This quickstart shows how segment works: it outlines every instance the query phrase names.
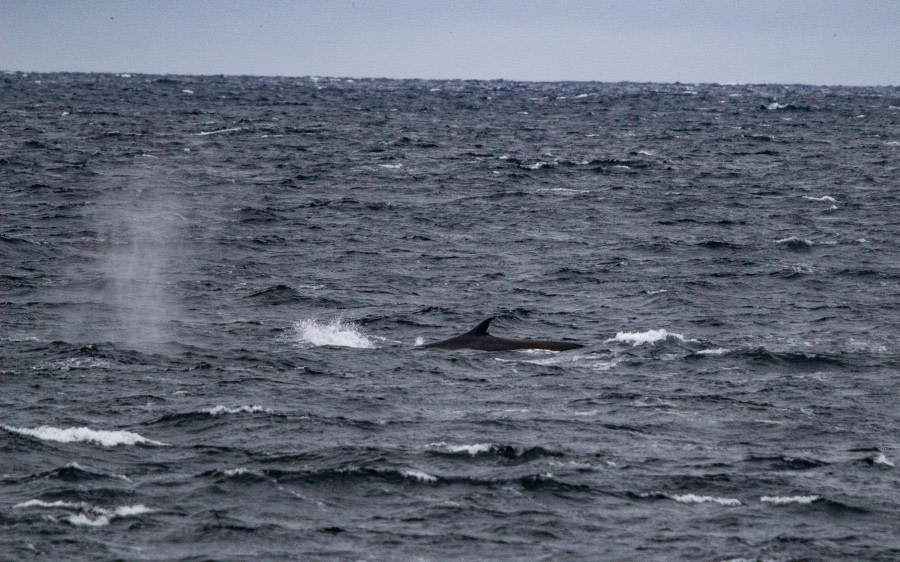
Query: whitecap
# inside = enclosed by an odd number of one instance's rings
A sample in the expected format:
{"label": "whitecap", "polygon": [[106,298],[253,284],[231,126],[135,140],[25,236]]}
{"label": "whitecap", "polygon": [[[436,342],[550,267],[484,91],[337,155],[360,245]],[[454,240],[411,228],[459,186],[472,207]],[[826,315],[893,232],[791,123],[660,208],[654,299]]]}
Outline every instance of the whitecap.
{"label": "whitecap", "polygon": [[164,445],[164,443],[147,439],[136,433],[125,431],[94,430],[87,427],[58,428],[47,426],[41,426],[34,429],[5,426],[0,426],[7,431],[36,438],[40,440],[62,442],[89,442],[108,447],[119,445],[130,445],[141,444]]}
{"label": "whitecap", "polygon": [[114,518],[135,516],[153,512],[153,510],[143,505],[139,504],[138,505],[117,507],[113,510],[107,510],[102,508],[94,507],[90,510],[99,513],[96,517],[92,518],[86,513],[75,514],[68,516],[67,521],[71,524],[85,526],[104,526],[109,524],[110,520]]}
{"label": "whitecap", "polygon": [[241,130],[241,127],[235,127],[233,128],[228,128],[216,130],[208,131],[202,131],[196,134],[199,136],[206,136],[216,134],[232,132],[236,132]]}
{"label": "whitecap", "polygon": [[249,469],[242,467],[237,468],[221,470],[220,473],[225,476],[229,477],[233,477],[240,476],[248,474],[255,475],[259,475],[259,474]]}
{"label": "whitecap", "polygon": [[654,343],[664,341],[670,337],[677,339],[681,341],[686,341],[683,335],[673,332],[669,332],[665,329],[657,329],[643,332],[618,332],[615,337],[606,340],[606,343],[617,342],[631,343],[635,346],[650,343]]}
{"label": "whitecap", "polygon": [[15,509],[35,507],[44,508],[59,508],[82,509],[90,507],[89,504],[82,502],[75,503],[59,500],[51,502],[36,499],[32,499],[24,502],[20,502],[12,507]]}
{"label": "whitecap", "polygon": [[883,453],[879,452],[872,459],[872,464],[879,464],[884,465],[889,467],[893,467],[896,465],[892,461],[887,458]]}
{"label": "whitecap", "polygon": [[708,496],[701,496],[693,494],[686,494],[682,495],[666,495],[671,499],[681,503],[714,503],[725,506],[738,506],[742,505],[739,500],[731,498],[723,498]]}
{"label": "whitecap", "polygon": [[107,369],[113,366],[111,362],[107,360],[88,357],[73,357],[61,361],[57,363],[61,369],[67,371],[75,369]]}
{"label": "whitecap", "polygon": [[336,346],[358,348],[374,348],[375,344],[370,338],[360,332],[356,326],[338,319],[327,322],[320,322],[314,319],[308,319],[301,321],[295,322],[292,330],[291,339],[296,342],[316,346]]}
{"label": "whitecap", "polygon": [[833,197],[826,195],[824,196],[819,197],[807,196],[803,196],[804,199],[812,201],[825,202],[836,202],[836,201]]}
{"label": "whitecap", "polygon": [[781,239],[775,241],[776,244],[787,244],[791,246],[806,246],[808,247],[814,245],[814,243],[807,239],[802,239],[795,236],[785,238]]}
{"label": "whitecap", "polygon": [[819,496],[812,495],[808,496],[792,496],[788,497],[772,496],[764,496],[760,498],[760,501],[766,503],[770,503],[774,505],[783,505],[795,503],[800,504],[809,504],[820,500]]}
{"label": "whitecap", "polygon": [[211,415],[218,416],[224,414],[253,413],[272,413],[271,409],[262,407],[257,405],[244,405],[236,407],[229,407],[221,405],[218,405],[213,408],[203,411]]}
{"label": "whitecap", "polygon": [[405,477],[417,480],[421,482],[430,483],[436,482],[438,478],[423,471],[410,469],[411,470],[402,470],[401,475]]}
{"label": "whitecap", "polygon": [[714,349],[706,349],[697,351],[696,354],[701,355],[711,355],[715,356],[724,355],[730,352],[730,350],[725,348],[716,348]]}
{"label": "whitecap", "polygon": [[156,511],[141,504],[109,509],[93,506],[84,502],[75,503],[61,501],[47,502],[40,500],[30,500],[13,506],[16,508],[27,508],[34,507],[46,509],[59,509],[76,510],[80,512],[70,514],[65,520],[71,524],[77,526],[87,526],[98,527],[108,525],[113,518],[136,516]]}
{"label": "whitecap", "polygon": [[393,164],[395,165],[387,164],[381,164],[378,166],[387,169],[399,169],[403,167],[403,164]]}
{"label": "whitecap", "polygon": [[427,445],[430,447],[442,448],[448,452],[453,453],[459,453],[463,452],[473,456],[483,453],[489,452],[493,447],[493,445],[489,443],[482,443],[459,445],[451,445],[445,442],[437,442]]}

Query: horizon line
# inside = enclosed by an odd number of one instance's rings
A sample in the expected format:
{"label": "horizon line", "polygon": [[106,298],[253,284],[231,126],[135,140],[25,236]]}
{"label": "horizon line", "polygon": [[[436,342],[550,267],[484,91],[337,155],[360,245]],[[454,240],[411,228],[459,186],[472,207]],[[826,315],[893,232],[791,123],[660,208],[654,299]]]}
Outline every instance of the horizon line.
{"label": "horizon line", "polygon": [[353,81],[391,81],[470,82],[502,82],[544,84],[569,83],[634,84],[643,84],[741,86],[793,86],[816,87],[870,88],[898,88],[900,84],[857,84],[786,82],[752,82],[684,81],[620,80],[597,80],[575,79],[543,80],[504,78],[435,78],[413,77],[316,75],[258,74],[197,73],[126,71],[45,70],[12,70],[0,69],[2,75],[19,74],[63,74],[108,75],[126,78],[139,76],[184,77],[268,78]]}

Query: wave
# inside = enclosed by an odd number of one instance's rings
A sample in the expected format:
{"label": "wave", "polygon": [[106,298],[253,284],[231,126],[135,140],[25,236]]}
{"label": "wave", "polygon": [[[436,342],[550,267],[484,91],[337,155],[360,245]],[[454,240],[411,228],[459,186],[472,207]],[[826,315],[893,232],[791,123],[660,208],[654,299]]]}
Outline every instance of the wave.
{"label": "wave", "polygon": [[713,348],[711,349],[705,349],[694,352],[697,355],[718,356],[727,354],[731,352],[731,350],[724,348]]}
{"label": "wave", "polygon": [[872,464],[878,464],[894,468],[895,464],[887,458],[884,454],[879,452],[872,458]]}
{"label": "wave", "polygon": [[218,405],[214,407],[203,411],[203,412],[213,416],[219,416],[225,414],[254,413],[273,413],[273,410],[256,405],[245,405],[234,407],[229,407],[221,405]]}
{"label": "wave", "polygon": [[692,504],[712,503],[729,507],[740,506],[744,504],[738,499],[692,494],[672,494],[664,492],[648,492],[636,495],[641,498],[668,499],[681,503]]}
{"label": "wave", "polygon": [[606,343],[617,342],[630,343],[634,346],[646,344],[653,344],[669,340],[677,340],[683,342],[689,341],[694,343],[698,340],[688,340],[681,334],[669,332],[665,329],[658,329],[642,332],[618,332],[615,337],[606,340]]}
{"label": "wave", "polygon": [[808,251],[811,247],[815,245],[812,241],[794,236],[781,239],[775,241],[775,244],[781,245],[793,251]]}
{"label": "wave", "polygon": [[738,506],[742,505],[740,500],[732,498],[724,498],[708,496],[701,496],[693,494],[685,494],[683,495],[673,495],[667,496],[671,499],[681,503],[714,503],[725,506]]}
{"label": "wave", "polygon": [[441,485],[457,485],[483,487],[501,487],[505,489],[512,485],[517,485],[526,490],[535,491],[547,491],[555,493],[572,491],[590,493],[596,491],[587,485],[568,483],[558,479],[551,473],[547,472],[504,478],[478,478],[467,476],[441,476],[416,468],[365,468],[357,466],[348,466],[340,468],[319,470],[310,472],[300,471],[266,470],[265,476],[274,480],[279,484],[314,485],[339,482],[343,485],[364,485],[368,483],[383,482],[396,485],[418,484]]}
{"label": "wave", "polygon": [[124,475],[110,474],[91,470],[84,467],[75,462],[71,462],[62,467],[31,475],[25,478],[26,480],[41,479],[55,479],[70,482],[76,482],[92,480],[99,480],[111,478],[131,482],[131,479]]}
{"label": "wave", "polygon": [[263,474],[254,470],[242,467],[227,469],[217,469],[204,472],[199,476],[206,477],[214,477],[218,482],[227,481],[248,484],[268,481],[268,478]]}
{"label": "wave", "polygon": [[746,459],[749,462],[756,462],[768,464],[771,470],[807,470],[827,466],[828,462],[813,458],[805,457],[777,456],[751,456]]}
{"label": "wave", "polygon": [[320,322],[314,319],[307,319],[294,323],[287,337],[296,343],[304,344],[317,347],[322,346],[333,346],[357,348],[376,348],[372,339],[361,332],[356,326],[338,319],[327,322]]}
{"label": "wave", "polygon": [[502,461],[507,461],[506,464],[524,464],[540,458],[551,457],[563,457],[563,453],[546,449],[540,446],[528,447],[523,447],[485,443],[454,445],[442,442],[428,444],[428,448],[438,449],[434,453],[455,456],[462,456],[490,458]]}
{"label": "wave", "polygon": [[198,136],[206,136],[225,133],[236,132],[243,130],[241,127],[234,127],[232,128],[225,128],[216,130],[208,131],[202,131],[195,134]]}
{"label": "wave", "polygon": [[468,445],[451,445],[445,442],[436,442],[428,445],[428,447],[438,447],[449,453],[454,454],[464,453],[470,456],[474,456],[485,453],[490,452],[495,446],[489,443],[480,443]]}
{"label": "wave", "polygon": [[119,445],[135,445],[139,444],[156,445],[165,445],[164,443],[148,439],[136,433],[125,431],[96,430],[86,427],[57,428],[48,426],[42,426],[35,428],[19,428],[3,425],[3,429],[10,432],[35,438],[45,441],[51,441],[67,443],[72,442],[85,442],[97,444],[106,447],[111,447]]}
{"label": "wave", "polygon": [[366,468],[353,465],[349,465],[344,467],[311,471],[296,471],[273,469],[264,471],[265,477],[273,479],[280,483],[311,484],[319,484],[325,482],[336,482],[378,480],[396,483],[402,483],[410,481],[425,483],[434,483],[444,479],[417,469],[386,469]]}
{"label": "wave", "polygon": [[295,303],[306,300],[306,298],[293,288],[282,284],[272,286],[254,293],[244,298],[261,301],[263,303],[271,305],[277,305]]}
{"label": "wave", "polygon": [[200,410],[165,414],[151,421],[145,422],[144,425],[167,424],[169,423],[179,425],[196,421],[198,422],[226,415],[249,414],[265,414],[270,415],[276,413],[272,409],[257,405],[244,405],[234,406],[216,405],[216,406]]}
{"label": "wave", "polygon": [[840,358],[831,354],[804,352],[776,352],[770,351],[763,347],[758,347],[736,353],[736,355],[743,357],[753,362],[784,365],[807,369],[819,369],[827,367],[842,367],[846,366],[846,362]]}
{"label": "wave", "polygon": [[762,496],[760,499],[761,502],[776,505],[799,504],[812,504],[810,503],[821,501],[821,497],[814,495],[810,495],[808,496]]}
{"label": "wave", "polygon": [[420,470],[410,469],[412,470],[401,470],[400,473],[404,477],[416,480],[420,482],[427,483],[432,483],[438,481],[438,477],[432,475]]}
{"label": "wave", "polygon": [[36,499],[13,505],[14,509],[38,508],[43,509],[60,509],[70,511],[77,511],[77,513],[70,513],[64,520],[75,526],[82,526],[99,527],[108,525],[113,518],[131,517],[151,513],[156,511],[141,504],[117,507],[112,509],[103,508],[83,502],[73,503],[75,502],[55,501],[49,502]]}

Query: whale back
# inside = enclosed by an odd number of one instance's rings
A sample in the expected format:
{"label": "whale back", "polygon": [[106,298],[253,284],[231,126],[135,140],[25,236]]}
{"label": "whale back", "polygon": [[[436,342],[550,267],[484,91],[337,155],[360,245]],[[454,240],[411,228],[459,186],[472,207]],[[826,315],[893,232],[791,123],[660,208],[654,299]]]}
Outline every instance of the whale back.
{"label": "whale back", "polygon": [[423,345],[420,347],[444,349],[471,349],[485,351],[500,351],[534,349],[543,349],[555,351],[563,351],[585,347],[581,343],[551,340],[527,340],[511,339],[494,337],[488,333],[488,329],[494,317],[490,317],[484,320],[471,330],[459,336]]}

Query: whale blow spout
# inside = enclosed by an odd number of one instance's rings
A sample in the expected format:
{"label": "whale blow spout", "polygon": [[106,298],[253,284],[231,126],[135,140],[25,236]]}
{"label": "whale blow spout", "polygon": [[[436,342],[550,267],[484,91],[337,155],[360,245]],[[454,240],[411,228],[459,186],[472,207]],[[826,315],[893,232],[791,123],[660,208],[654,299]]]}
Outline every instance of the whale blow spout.
{"label": "whale blow spout", "polygon": [[422,345],[423,348],[454,349],[471,349],[485,351],[500,351],[534,349],[540,349],[556,351],[564,351],[585,347],[577,342],[546,340],[526,340],[499,338],[488,334],[488,328],[494,317],[489,317],[473,329],[461,335],[447,339]]}

